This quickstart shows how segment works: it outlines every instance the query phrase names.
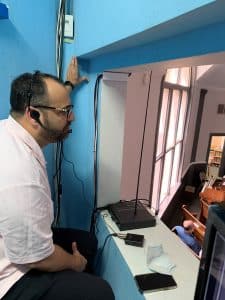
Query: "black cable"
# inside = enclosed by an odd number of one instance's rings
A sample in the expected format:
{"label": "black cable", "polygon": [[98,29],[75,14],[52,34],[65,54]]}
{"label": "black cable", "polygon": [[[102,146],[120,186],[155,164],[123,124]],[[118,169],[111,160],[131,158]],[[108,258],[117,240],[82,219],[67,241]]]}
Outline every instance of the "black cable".
{"label": "black cable", "polygon": [[98,177],[97,171],[97,167],[98,155],[97,151],[98,139],[98,104],[99,92],[99,88],[100,80],[102,79],[103,75],[101,74],[99,75],[98,75],[95,83],[94,94],[94,130],[95,128],[94,135],[94,201],[92,213],[91,220],[90,232],[94,232],[96,219],[97,198],[97,190],[98,182],[97,175]]}
{"label": "black cable", "polygon": [[61,203],[62,189],[62,185],[61,181],[62,173],[61,174],[62,168],[62,155],[61,151],[62,147],[62,141],[58,142],[58,163],[57,161],[58,166],[58,170],[59,170],[57,174],[57,207],[56,224],[57,227],[59,225],[59,221],[61,209]]}
{"label": "black cable", "polygon": [[129,78],[131,76],[132,72],[128,72],[118,71],[113,71],[107,70],[109,71],[104,71],[104,73],[109,73],[122,74],[127,74]]}
{"label": "black cable", "polygon": [[55,191],[54,195],[55,203],[55,214],[54,223],[53,221],[54,226],[58,226],[59,224],[59,220],[61,208],[61,203],[62,189],[62,185],[61,181],[62,173],[61,171],[62,167],[62,151],[63,143],[62,141],[58,141],[56,147],[55,168],[56,171],[53,177],[55,182]]}
{"label": "black cable", "polygon": [[[62,159],[62,142],[57,142],[56,146],[55,155],[55,174],[53,175],[54,191],[53,197],[55,205],[55,216],[53,224],[53,226],[57,226],[59,223],[60,212],[61,206],[62,186],[61,180],[62,174],[61,175]],[[56,34],[56,59],[57,75],[59,79],[62,79],[62,68],[63,46],[64,30],[65,16],[66,0],[60,0],[59,3]]]}
{"label": "black cable", "polygon": [[117,233],[110,233],[112,234],[108,234],[106,237],[102,247],[99,251],[99,252],[96,259],[94,268],[96,271],[96,269],[98,266],[100,259],[102,255],[107,242],[109,239],[110,238],[113,236],[117,236]]}
{"label": "black cable", "polygon": [[73,174],[75,178],[78,182],[80,182],[82,190],[83,197],[85,201],[86,203],[87,201],[85,194],[85,189],[83,180],[79,178],[80,177],[76,174],[78,173],[76,172],[74,163],[66,158],[64,152],[63,145],[62,148],[62,156],[63,160],[72,165],[72,168]]}
{"label": "black cable", "polygon": [[55,162],[55,172],[53,176],[53,180],[54,179],[58,176],[59,169],[58,165],[58,161],[59,157],[58,159],[59,151],[59,142],[56,143],[56,147]]}
{"label": "black cable", "polygon": [[145,113],[144,126],[143,130],[142,139],[141,150],[139,163],[138,176],[136,192],[136,199],[134,214],[136,215],[137,212],[138,198],[140,182],[140,177],[142,161],[143,152],[144,144],[145,135],[147,119],[148,112],[149,100],[150,91],[151,81],[151,76],[150,74],[149,82],[147,98],[147,101]]}
{"label": "black cable", "polygon": [[148,201],[149,203],[149,199],[141,198],[136,198],[138,199],[135,198],[131,199],[127,200],[129,199],[121,199],[120,202],[130,202],[138,200],[139,202],[139,200],[142,201]]}

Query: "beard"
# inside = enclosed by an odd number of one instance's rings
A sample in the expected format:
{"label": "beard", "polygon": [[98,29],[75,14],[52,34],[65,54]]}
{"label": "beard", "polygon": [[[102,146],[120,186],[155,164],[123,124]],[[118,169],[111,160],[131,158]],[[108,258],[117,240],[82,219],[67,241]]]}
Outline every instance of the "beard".
{"label": "beard", "polygon": [[63,129],[54,129],[49,127],[51,126],[47,126],[43,127],[43,138],[49,141],[49,143],[53,143],[61,141],[68,137],[69,133],[71,133],[72,132],[70,128],[70,122],[67,122]]}

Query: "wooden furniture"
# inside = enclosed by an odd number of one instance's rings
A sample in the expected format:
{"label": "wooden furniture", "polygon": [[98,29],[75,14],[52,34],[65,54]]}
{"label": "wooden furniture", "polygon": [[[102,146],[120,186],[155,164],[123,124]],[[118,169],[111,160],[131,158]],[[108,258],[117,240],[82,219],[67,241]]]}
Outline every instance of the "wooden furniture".
{"label": "wooden furniture", "polygon": [[200,243],[202,246],[203,242],[206,228],[206,226],[202,223],[200,221],[193,213],[188,210],[186,205],[183,205],[182,208],[182,212],[185,220],[189,220],[193,221],[194,225],[194,231],[193,233],[194,235]]}
{"label": "wooden furniture", "polygon": [[220,203],[225,201],[225,187],[223,186],[218,186],[220,187],[209,188],[205,188],[205,190],[204,191],[199,193],[200,199],[200,210],[199,219],[201,223],[205,224],[207,220],[208,216],[208,211],[209,207],[211,204]]}
{"label": "wooden furniture", "polygon": [[222,155],[222,151],[220,150],[210,149],[209,158],[210,165],[214,165],[219,167],[221,162]]}
{"label": "wooden furniture", "polygon": [[205,200],[201,198],[200,201],[200,208],[199,221],[204,224],[206,223],[208,217],[208,213],[209,205]]}
{"label": "wooden furniture", "polygon": [[199,193],[200,198],[207,202],[209,204],[221,202],[225,201],[225,192],[224,188],[221,187],[220,189],[212,188],[205,188],[205,190],[204,191]]}

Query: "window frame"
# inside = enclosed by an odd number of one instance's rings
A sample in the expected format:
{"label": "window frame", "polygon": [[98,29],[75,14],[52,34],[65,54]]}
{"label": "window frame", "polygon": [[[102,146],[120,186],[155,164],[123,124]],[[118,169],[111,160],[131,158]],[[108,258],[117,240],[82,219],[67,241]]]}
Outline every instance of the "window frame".
{"label": "window frame", "polygon": [[[152,174],[153,174],[151,182],[150,195],[149,199],[151,199],[151,208],[154,209],[157,215],[160,211],[160,207],[166,199],[170,197],[172,191],[175,187],[171,187],[172,174],[174,162],[175,150],[177,145],[180,144],[180,155],[178,165],[182,166],[177,170],[176,178],[176,182],[179,183],[181,176],[183,162],[184,152],[184,148],[187,126],[189,118],[190,102],[190,97],[192,85],[192,69],[193,68],[189,67],[189,75],[190,73],[189,82],[189,86],[183,86],[179,84],[175,83],[170,83],[165,81],[166,73],[162,78],[161,83],[161,87],[157,119],[157,124],[155,138],[155,143]],[[179,93],[179,100],[177,111],[176,121],[174,133],[174,140],[173,145],[166,149],[167,140],[169,128],[169,121],[171,113],[173,91],[178,89]],[[169,90],[168,96],[167,107],[165,122],[166,127],[164,131],[162,145],[162,149],[161,153],[156,156],[157,152],[159,131],[160,120],[162,108],[163,100],[163,93],[165,89]],[[171,163],[169,180],[167,190],[166,196],[161,200],[161,195],[164,169],[166,154],[170,152],[172,151]],[[177,133],[181,111],[182,105],[183,93],[186,92],[187,96],[186,106],[184,114],[184,125],[182,131],[182,139],[177,139],[175,134]],[[158,176],[159,180],[157,187],[156,195],[157,199],[155,202],[155,207],[152,206],[153,199],[152,198],[154,189],[153,185],[155,177],[156,176],[155,171],[156,163],[159,163],[160,167]],[[177,78],[178,83],[180,79],[181,68],[180,67]],[[171,200],[169,198],[169,203]]]}

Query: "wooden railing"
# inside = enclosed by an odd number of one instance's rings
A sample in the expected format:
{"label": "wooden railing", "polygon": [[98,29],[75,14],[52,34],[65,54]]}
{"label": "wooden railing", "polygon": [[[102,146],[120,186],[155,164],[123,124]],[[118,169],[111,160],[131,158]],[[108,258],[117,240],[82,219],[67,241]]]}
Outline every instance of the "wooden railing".
{"label": "wooden railing", "polygon": [[188,210],[186,205],[183,205],[182,207],[182,211],[184,219],[187,220],[191,220],[194,224],[194,231],[193,233],[196,238],[200,243],[202,246],[203,242],[206,228],[206,226],[201,222],[200,221],[195,214]]}

